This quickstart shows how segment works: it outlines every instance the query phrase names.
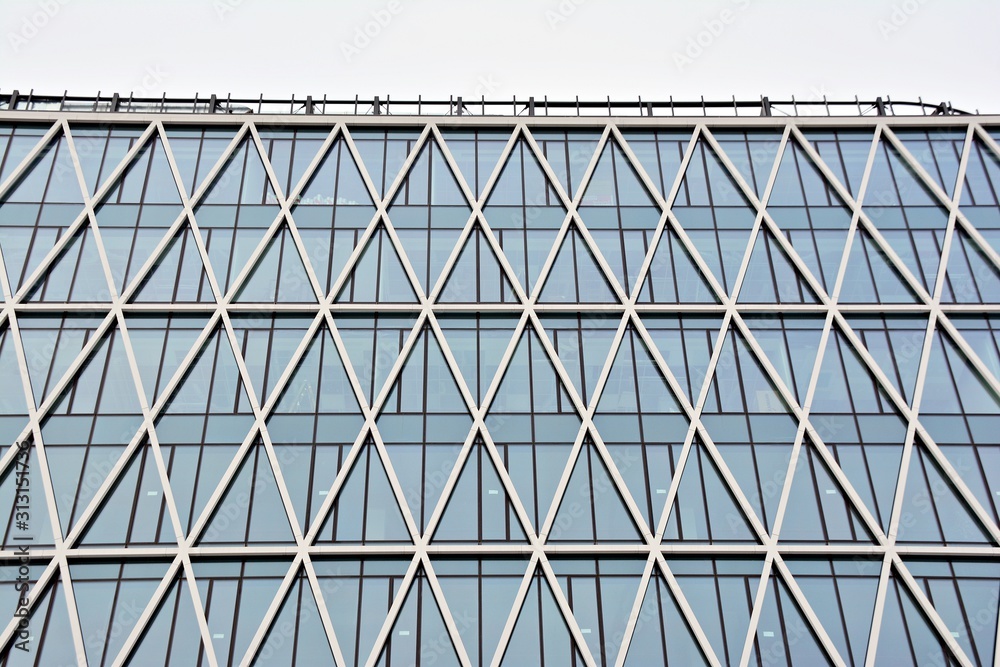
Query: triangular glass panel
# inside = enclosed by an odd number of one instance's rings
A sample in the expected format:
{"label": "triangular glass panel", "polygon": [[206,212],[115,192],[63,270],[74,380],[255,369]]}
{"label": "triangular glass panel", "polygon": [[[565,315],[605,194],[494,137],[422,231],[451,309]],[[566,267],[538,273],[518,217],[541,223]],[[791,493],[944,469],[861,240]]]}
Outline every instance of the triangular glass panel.
{"label": "triangular glass panel", "polygon": [[864,666],[873,618],[882,562],[882,558],[867,560],[859,556],[850,560],[844,559],[827,561],[806,559],[788,559],[784,561],[793,575],[796,583],[845,663],[854,667]]}
{"label": "triangular glass panel", "polygon": [[59,253],[27,294],[27,301],[49,303],[110,302],[111,297],[100,256],[96,237],[88,224],[77,231],[67,245],[63,247]]}
{"label": "triangular glass panel", "polygon": [[815,293],[783,250],[780,244],[766,228],[762,228],[757,236],[738,298],[740,303],[772,303],[817,304],[819,300]]}
{"label": "triangular glass panel", "polygon": [[525,532],[515,511],[513,502],[508,494],[495,465],[483,441],[477,437],[460,473],[433,537],[435,543],[500,543],[528,542]]}
{"label": "triangular glass panel", "polygon": [[734,325],[725,337],[704,411],[708,415],[776,414],[789,415],[790,409],[742,334]]}
{"label": "triangular glass panel", "polygon": [[[1000,451],[998,436],[998,413],[1000,402],[982,375],[940,326],[932,341],[925,382],[925,400],[921,407],[920,424],[941,448],[942,452],[982,506],[995,520],[1000,509],[1000,475],[997,471],[997,456]],[[963,321],[951,316],[965,338],[981,356],[988,368],[997,362],[989,356],[997,354],[984,317]]]}
{"label": "triangular glass panel", "polygon": [[1000,157],[977,138],[971,143],[964,187],[961,199],[962,212],[977,228],[994,250],[1000,249]]}
{"label": "triangular glass panel", "polygon": [[380,226],[369,240],[336,298],[336,303],[376,303],[397,302],[412,303],[417,302],[417,297],[390,238],[384,227]]}
{"label": "triangular glass panel", "polygon": [[641,580],[645,563],[641,560],[607,558],[600,560],[572,560],[552,559],[550,563],[582,634],[596,662],[602,665],[614,665],[620,651],[625,633]]}
{"label": "triangular glass panel", "polygon": [[[54,532],[49,510],[45,505],[30,514],[30,523],[26,526],[16,520],[17,513],[18,497],[22,492],[26,483],[30,485],[31,481],[32,469],[38,470],[39,452],[36,444],[30,436],[20,442],[21,449],[11,461],[0,479],[0,515],[7,517],[0,525],[4,548],[13,551],[27,542],[29,537],[32,548],[37,547],[45,548],[54,546]],[[44,502],[44,497],[39,494],[37,499]],[[15,587],[9,586],[7,591],[13,591]],[[29,470],[27,481],[25,470]]]}
{"label": "triangular glass panel", "polygon": [[523,139],[515,145],[482,211],[506,256],[518,281],[529,295],[534,289],[537,279],[566,217],[566,211],[530,148]]}
{"label": "triangular glass panel", "polygon": [[441,134],[457,165],[460,173],[477,198],[481,198],[488,180],[494,171],[510,138],[510,132],[499,130],[485,130],[473,131],[444,129]]}
{"label": "triangular glass panel", "polygon": [[384,667],[394,664],[421,664],[425,660],[434,664],[457,667],[461,664],[428,580],[421,568],[413,579],[403,604],[386,639],[378,665]]}
{"label": "triangular glass panel", "polygon": [[819,130],[804,130],[804,136],[815,148],[823,160],[848,191],[856,199],[860,191],[861,184],[871,150],[874,136],[874,129],[842,130],[833,131],[823,129]]}
{"label": "triangular glass panel", "polygon": [[325,560],[317,558],[312,561],[326,609],[345,660],[344,664],[354,667],[365,665],[372,652],[389,610],[399,592],[409,565],[409,560],[386,559],[348,560]]}
{"label": "triangular glass panel", "polygon": [[769,532],[773,530],[783,487],[791,458],[797,423],[789,416],[768,414],[732,415],[706,415],[702,418],[706,428],[715,441],[717,448],[750,504]]}
{"label": "triangular glass panel", "polygon": [[810,665],[833,664],[821,646],[808,622],[783,581],[772,571],[763,600],[754,640],[754,650],[759,664],[767,665],[778,660],[785,660],[789,664]]}
{"label": "triangular glass panel", "polygon": [[378,194],[384,198],[400,172],[408,156],[412,152],[421,133],[419,129],[404,128],[385,130],[362,128],[351,128],[351,135],[366,170]]}
{"label": "triangular glass panel", "polygon": [[902,505],[902,516],[906,518],[900,520],[897,539],[901,543],[936,544],[992,544],[988,533],[949,481],[947,476],[918,437],[914,442]]}
{"label": "triangular glass panel", "polygon": [[660,211],[624,154],[615,141],[610,140],[606,145],[589,182],[579,212],[594,241],[622,286],[631,293],[661,215]]}
{"label": "triangular glass panel", "polygon": [[[707,450],[696,441],[692,446],[685,463],[676,497],[669,513],[664,540],[668,542],[717,543],[736,542],[758,542],[750,525]],[[672,446],[673,458],[680,457],[681,445]]]}
{"label": "triangular glass panel", "polygon": [[[713,314],[697,315],[670,315],[644,314],[641,319],[654,344],[692,404],[696,404],[703,389],[710,360],[716,345],[720,340],[720,331],[723,320],[722,316]],[[725,342],[727,337],[722,337],[720,342]]]}
{"label": "triangular glass panel", "polygon": [[166,502],[153,449],[145,440],[135,452],[129,462],[119,475],[113,487],[83,532],[79,547],[123,547],[166,544],[175,544],[176,540]]}
{"label": "triangular glass panel", "polygon": [[[164,462],[167,466],[174,498],[183,528],[188,531],[204,509],[206,504],[232,462],[242,443],[248,439],[255,418],[248,399],[234,354],[225,330],[220,328],[207,339],[168,401],[155,426]],[[198,476],[191,475],[190,470],[199,470]]]}
{"label": "triangular glass panel", "polygon": [[575,227],[571,226],[556,256],[539,297],[539,303],[617,303],[618,299],[582,235]]}
{"label": "triangular glass panel", "polygon": [[[43,404],[64,374],[106,318],[106,313],[69,313],[54,317],[48,315],[27,313],[19,314],[17,319],[34,401],[39,405]],[[5,380],[18,381],[20,374],[12,334],[6,328],[0,340],[0,372]],[[8,392],[7,399],[23,410],[25,404],[22,397],[23,393]],[[21,428],[27,420],[22,420],[15,428]]]}
{"label": "triangular glass panel", "polygon": [[612,461],[619,472],[651,531],[655,531],[663,509],[676,465],[676,458],[686,437],[689,423],[680,410],[676,399],[656,367],[637,333],[630,330],[622,342],[594,417],[594,424],[600,432]]}
{"label": "triangular glass panel", "polygon": [[[330,134],[330,128],[301,126],[293,127],[279,125],[271,126],[256,124],[255,126],[263,147],[263,152],[275,175],[279,190],[291,200],[294,190],[300,186],[304,188],[307,184],[301,183],[305,172],[317,156]],[[336,183],[336,178],[327,181],[332,184]],[[335,143],[343,143],[338,138]],[[331,184],[329,192],[334,191]],[[323,170],[321,165],[317,170]]]}
{"label": "triangular glass panel", "polygon": [[723,164],[704,140],[700,140],[693,153],[672,211],[705,261],[728,292],[732,292],[757,214]]}
{"label": "triangular glass panel", "polygon": [[181,574],[165,595],[157,611],[152,617],[131,653],[123,656],[129,664],[144,665],[153,665],[169,654],[171,661],[182,661],[177,664],[198,665],[204,650],[200,625],[187,579]]}
{"label": "triangular glass panel", "polygon": [[[727,294],[731,294],[734,288],[739,270],[750,239],[750,230],[733,230],[720,223],[709,223],[707,230],[701,225],[688,223],[681,219],[681,226],[691,225],[686,230],[693,245],[719,282],[725,289]],[[720,213],[736,209],[713,209]],[[691,210],[683,211],[687,215],[691,214]],[[706,213],[714,210],[706,207]]]}
{"label": "triangular glass panel", "polygon": [[198,542],[201,546],[222,545],[241,545],[246,546],[278,544],[293,544],[294,540],[275,476],[263,443],[259,443],[249,450],[238,471],[218,503]]}
{"label": "triangular glass panel", "polygon": [[601,139],[601,132],[590,130],[572,130],[568,131],[548,130],[539,128],[532,132],[534,138],[546,160],[569,198],[573,199],[577,196],[583,177],[591,162]]}
{"label": "triangular glass panel", "polygon": [[668,197],[679,174],[681,164],[692,137],[691,130],[631,130],[625,129],[623,135],[641,167],[657,186],[662,197]]}
{"label": "triangular glass panel", "polygon": [[618,413],[628,413],[648,415],[659,413],[681,413],[681,407],[642,339],[634,329],[630,327],[626,329],[620,346],[615,355],[597,410],[597,414]]}
{"label": "triangular glass panel", "polygon": [[477,224],[465,244],[437,300],[441,303],[520,303],[510,281],[507,277],[482,229]]}
{"label": "triangular glass panel", "polygon": [[517,613],[517,619],[500,664],[509,667],[569,667],[584,663],[550,587],[543,573],[539,570],[534,574],[521,608]]}
{"label": "triangular glass panel", "polygon": [[360,384],[369,406],[373,405],[375,400],[383,389],[389,374],[395,363],[405,342],[412,333],[417,317],[407,313],[392,314],[385,313],[373,315],[339,315],[335,317],[335,322],[345,347],[351,367]]}
{"label": "triangular glass panel", "polygon": [[[215,490],[239,450],[239,445],[231,442],[216,442],[204,447],[188,442],[183,442],[184,434],[177,433],[176,428],[166,429],[167,442],[161,442],[164,463],[167,467],[170,480],[181,523],[185,530],[189,530],[202,513]],[[223,436],[213,434],[218,439],[235,440],[237,436],[230,434]],[[190,471],[197,469],[199,473],[197,480],[188,480]]]}
{"label": "triangular glass panel", "polygon": [[132,281],[170,227],[183,211],[181,199],[166,155],[165,146],[156,136],[140,149],[119,180],[95,208],[95,216],[116,288],[121,292]]}
{"label": "triangular glass panel", "polygon": [[823,460],[807,438],[800,449],[785,512],[780,531],[780,538],[783,543],[796,542],[843,543],[874,543],[874,539],[864,524],[860,514],[847,497]]}
{"label": "triangular glass panel", "polygon": [[88,663],[92,665],[109,665],[113,663],[168,570],[170,563],[161,561],[146,561],[129,563],[122,565],[74,561],[69,567],[73,583],[76,604],[79,616]]}
{"label": "triangular glass panel", "polygon": [[234,332],[237,350],[242,357],[256,397],[262,406],[267,402],[315,318],[311,315],[257,312],[250,314],[236,312],[229,315]]}
{"label": "triangular glass panel", "polygon": [[751,612],[763,569],[763,560],[749,559],[710,559],[701,557],[697,559],[668,559],[667,563],[720,663],[730,665],[740,664],[741,658],[749,627]]}
{"label": "triangular glass panel", "polygon": [[[993,315],[972,315],[949,313],[947,317],[951,324],[957,329],[964,340],[972,349],[991,374],[996,378],[1000,378],[1000,317]],[[19,316],[19,325],[22,329],[22,342],[24,337],[23,330],[23,316]]]}
{"label": "triangular glass panel", "polygon": [[432,329],[427,327],[412,349],[377,419],[378,429],[418,527],[423,532],[440,496],[445,480],[453,469],[473,423],[464,399],[446,361]]}
{"label": "triangular glass panel", "polygon": [[316,301],[316,297],[293,237],[288,227],[283,226],[268,242],[261,256],[237,291],[234,301],[238,303],[310,303]]}
{"label": "triangular glass panel", "polygon": [[[346,266],[362,235],[372,220],[375,210],[371,197],[345,141],[338,138],[324,158],[309,182],[293,202],[292,214],[309,263],[315,272],[323,293],[327,294]],[[298,139],[295,145],[295,169],[299,166]]]}
{"label": "triangular glass panel", "polygon": [[[206,180],[209,173],[222,158],[229,159],[226,150],[240,129],[240,125],[224,126],[193,127],[189,125],[174,125],[166,124],[164,128],[166,137],[170,144],[170,148],[188,196],[194,198],[199,188],[203,189],[212,185]],[[227,163],[223,162],[223,170]]]}
{"label": "triangular glass panel", "polygon": [[301,529],[305,533],[311,524],[337,476],[349,450],[356,440],[365,421],[332,336],[324,324],[318,332],[292,374],[267,422],[268,432]]}
{"label": "triangular glass panel", "polygon": [[768,202],[768,213],[785,234],[795,251],[812,274],[830,293],[834,288],[840,267],[853,216],[851,211],[803,149],[791,138],[786,147]]}
{"label": "triangular glass panel", "polygon": [[602,543],[640,542],[642,537],[606,465],[589,436],[584,442],[555,516],[554,523],[546,538],[549,543]]}
{"label": "triangular glass panel", "polygon": [[884,530],[888,529],[906,432],[905,422],[874,376],[870,372],[844,335],[835,327],[831,332],[818,378],[810,415],[810,421],[821,440],[829,446],[847,478],[874,517],[878,519]]}
{"label": "triangular glass panel", "polygon": [[536,333],[529,329],[524,333],[504,374],[486,418],[486,423],[520,499],[537,530],[543,522],[555,496],[555,492],[579,432],[581,422]]}
{"label": "triangular glass panel", "polygon": [[630,641],[624,667],[645,667],[658,664],[701,665],[709,664],[682,613],[674,595],[657,568],[653,573],[647,586],[639,612],[639,618]]}
{"label": "triangular glass panel", "polygon": [[763,197],[781,142],[781,131],[769,130],[750,131],[718,130],[713,133],[722,150],[729,158],[745,181],[756,194],[759,200]]}
{"label": "triangular glass panel", "polygon": [[859,226],[850,250],[839,299],[843,303],[875,303],[880,304],[903,303],[918,303],[916,295],[892,264],[889,258],[864,229]]}
{"label": "triangular glass panel", "polygon": [[917,582],[950,632],[973,664],[989,665],[993,658],[996,644],[998,608],[997,601],[1000,596],[1000,566],[997,562],[948,560],[944,561],[926,561],[906,560],[905,565]]}
{"label": "triangular glass panel", "polygon": [[7,123],[0,124],[0,158],[6,150],[6,158],[0,170],[0,182],[6,180],[34,148],[40,143],[42,139],[53,127],[53,123],[19,123]]}
{"label": "triangular glass panel", "polygon": [[318,667],[334,667],[336,663],[323,623],[320,612],[305,572],[300,572],[291,587],[260,648],[251,664],[255,667],[278,667],[296,664],[296,656],[308,660],[309,664]]}
{"label": "triangular glass panel", "polygon": [[949,216],[939,201],[885,137],[882,143],[877,149],[865,196],[864,207],[871,221],[913,274],[920,277],[925,288],[933,291]]}
{"label": "triangular glass panel", "polygon": [[[0,123],[0,158],[4,163],[0,175],[0,181],[6,180],[29,154],[33,150],[44,142],[43,150],[53,141],[51,136],[48,141],[42,141],[46,134],[53,130],[53,123],[20,123],[16,125],[10,122]],[[62,129],[61,122],[56,122],[53,136],[58,138]],[[6,160],[2,160],[9,145],[10,150]]]}
{"label": "triangular glass panel", "polygon": [[892,131],[910,154],[937,183],[948,197],[952,197],[956,186],[959,166],[965,143],[966,130],[958,128],[937,128],[933,130],[910,129],[900,128]]}
{"label": "triangular glass panel", "polygon": [[589,404],[595,392],[597,383],[607,363],[621,320],[620,313],[597,313],[567,315],[559,314],[541,315],[539,319],[574,387],[585,403]]}
{"label": "triangular glass panel", "polygon": [[[869,414],[898,414],[897,410],[876,378],[864,363],[858,353],[845,335],[835,326],[831,332],[817,382],[817,388],[811,408],[812,413]],[[826,434],[820,429],[820,435],[825,438]]]}
{"label": "triangular glass panel", "polygon": [[267,176],[263,161],[252,138],[248,134],[227,157],[220,170],[199,203],[199,207],[203,205],[226,205],[269,206],[274,208],[276,216],[278,204],[277,197]]}
{"label": "triangular glass panel", "polygon": [[860,431],[842,415],[815,415],[812,422],[828,433],[825,439],[839,466],[867,508],[881,525],[883,532],[888,530],[901,462],[906,425],[894,415],[866,415],[859,420]]}
{"label": "triangular glass panel", "polygon": [[[576,412],[562,383],[536,331],[529,324],[525,329],[512,357],[509,361],[490,408],[490,412],[525,413],[566,413],[576,416]],[[503,427],[502,421],[496,426]]]}
{"label": "triangular glass panel", "polygon": [[680,412],[679,404],[637,333],[629,329],[618,351],[594,417],[595,425],[600,431],[611,458],[650,528],[654,532],[662,512],[680,448],[686,437],[689,421]]}
{"label": "triangular glass panel", "polygon": [[954,235],[941,300],[945,303],[977,304],[993,303],[997,300],[995,295],[1000,294],[1000,271],[980,245],[969,236],[962,228],[957,227]]}
{"label": "triangular glass panel", "polygon": [[[11,290],[15,292],[26,284],[27,280],[83,211],[83,200],[66,136],[56,136],[25,169],[18,181],[0,199],[0,228],[4,229],[0,242]],[[26,132],[24,137],[14,134],[13,142],[24,141],[22,158],[33,148],[41,136]],[[17,165],[16,156],[9,156],[4,168],[3,179],[7,178]],[[106,284],[102,278],[99,283],[106,289]]]}
{"label": "triangular glass panel", "polygon": [[795,395],[801,405],[804,402],[809,384],[812,376],[825,324],[825,317],[821,315],[765,315],[743,314],[744,321],[759,346],[789,391]]}
{"label": "triangular glass panel", "polygon": [[865,348],[906,401],[911,405],[915,389],[918,369],[921,358],[927,327],[927,316],[877,316],[857,315],[847,318],[847,322],[861,340]]}
{"label": "triangular glass panel", "polygon": [[[0,440],[3,444],[14,443],[27,423],[27,407],[24,389],[21,380],[21,375],[13,333],[8,326],[0,326],[0,385],[6,388],[0,400]],[[50,337],[43,350],[49,352],[49,359],[45,360],[43,352],[39,355],[40,363],[32,363],[33,358],[25,345],[25,353],[29,375],[33,386],[41,384],[40,388],[34,390],[37,395],[34,400],[39,403],[43,398],[46,364],[47,360],[51,368],[57,344]],[[72,348],[74,343],[70,342],[67,348]]]}
{"label": "triangular glass panel", "polygon": [[26,618],[27,629],[24,635],[19,632],[13,632],[6,649],[2,652],[5,656],[5,667],[26,667],[34,665],[71,665],[78,662],[74,642],[69,640],[73,636],[66,595],[63,582],[58,580],[49,584],[44,592],[40,591],[29,597],[34,603]]}
{"label": "triangular glass panel", "polygon": [[894,576],[889,580],[875,660],[873,664],[900,667],[932,664],[949,666],[959,664],[952,657],[950,651],[921,611],[904,583],[898,577]]}
{"label": "triangular glass panel", "polygon": [[388,210],[388,214],[404,251],[425,293],[429,293],[436,283],[468,220],[471,210],[467,200],[436,142],[429,139],[410,169]]}
{"label": "triangular glass panel", "polygon": [[56,501],[65,534],[81,515],[142,424],[142,412],[127,358],[124,339],[119,331],[110,331],[99,343],[71,382],[65,388],[43,421],[41,427],[42,439],[48,452],[47,461],[54,488],[59,490]]}
{"label": "triangular glass panel", "polygon": [[125,317],[131,343],[148,405],[154,405],[208,323],[210,316],[199,314],[149,315],[138,313],[127,313]]}
{"label": "triangular glass panel", "polygon": [[664,230],[653,256],[643,288],[640,292],[637,301],[641,303],[719,303],[718,298],[673,229],[668,225]]}
{"label": "triangular glass panel", "polygon": [[476,667],[484,667],[491,664],[527,566],[527,561],[518,559],[456,560],[442,558],[433,561],[435,573],[472,665]]}
{"label": "triangular glass panel", "polygon": [[195,217],[202,235],[214,273],[223,292],[228,292],[251,256],[280,212],[279,202],[268,179],[264,165],[253,141],[245,137],[240,144],[227,159],[222,169],[195,208]]}
{"label": "triangular glass panel", "polygon": [[199,251],[193,229],[185,222],[149,269],[135,289],[130,301],[136,303],[214,303],[215,299],[204,263]]}
{"label": "triangular glass panel", "polygon": [[437,319],[450,349],[462,373],[465,382],[476,401],[477,405],[481,404],[498,371],[500,363],[513,335],[520,318],[516,315],[492,314],[466,315],[439,313]]}
{"label": "triangular glass panel", "polygon": [[291,562],[272,560],[222,561],[196,561],[192,564],[206,618],[209,633],[217,660],[221,664],[240,664],[289,570]]}
{"label": "triangular glass panel", "polygon": [[373,441],[369,440],[360,446],[360,450],[316,539],[317,544],[334,542],[341,543],[410,543],[410,535],[384,466]]}

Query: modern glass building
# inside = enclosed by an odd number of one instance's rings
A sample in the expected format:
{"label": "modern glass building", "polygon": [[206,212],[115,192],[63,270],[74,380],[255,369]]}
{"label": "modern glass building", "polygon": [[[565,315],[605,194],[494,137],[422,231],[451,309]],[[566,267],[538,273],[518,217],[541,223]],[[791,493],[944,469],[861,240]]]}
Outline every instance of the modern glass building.
{"label": "modern glass building", "polygon": [[1000,598],[1000,118],[917,104],[649,103],[323,102],[42,98],[12,94],[0,104],[0,406],[2,539],[0,665],[393,666],[996,665]]}

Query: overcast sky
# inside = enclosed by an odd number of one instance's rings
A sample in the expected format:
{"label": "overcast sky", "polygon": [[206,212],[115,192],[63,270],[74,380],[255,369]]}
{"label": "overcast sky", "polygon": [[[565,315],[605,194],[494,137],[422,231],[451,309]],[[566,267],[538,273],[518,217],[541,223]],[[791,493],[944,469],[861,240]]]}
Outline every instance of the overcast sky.
{"label": "overcast sky", "polygon": [[95,93],[202,95],[354,97],[388,94],[398,98],[458,95],[504,99],[514,95],[556,98],[674,99],[787,98],[873,98],[880,95],[933,102],[950,101],[958,108],[1000,113],[1000,2],[993,0],[505,0],[1,0],[0,92]]}

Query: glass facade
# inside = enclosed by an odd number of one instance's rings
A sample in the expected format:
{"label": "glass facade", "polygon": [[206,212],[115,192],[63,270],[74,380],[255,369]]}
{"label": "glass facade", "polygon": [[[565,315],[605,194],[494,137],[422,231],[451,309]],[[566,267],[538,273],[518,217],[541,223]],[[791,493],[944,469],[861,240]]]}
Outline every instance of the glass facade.
{"label": "glass facade", "polygon": [[615,119],[328,117],[136,116],[98,125],[84,113],[5,112],[0,118],[0,402],[2,544],[0,548],[0,665],[516,666],[785,665],[991,665],[1000,662],[1000,131],[984,116],[901,119]]}

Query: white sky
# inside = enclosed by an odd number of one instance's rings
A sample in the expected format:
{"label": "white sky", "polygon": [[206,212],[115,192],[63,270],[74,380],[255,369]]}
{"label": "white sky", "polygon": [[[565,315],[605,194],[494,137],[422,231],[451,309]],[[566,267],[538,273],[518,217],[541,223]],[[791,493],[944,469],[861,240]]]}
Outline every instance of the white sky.
{"label": "white sky", "polygon": [[951,102],[961,109],[1000,113],[1000,1],[983,0],[502,0],[1,0],[0,13],[0,91],[87,94],[115,92],[160,95],[302,96],[351,98],[355,95],[438,98],[456,95],[508,99],[513,95],[555,99],[635,99],[674,99],[786,98],[793,94],[799,99],[873,97]]}

